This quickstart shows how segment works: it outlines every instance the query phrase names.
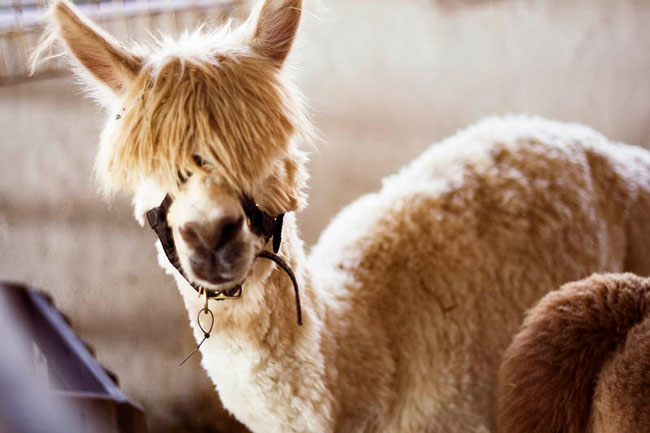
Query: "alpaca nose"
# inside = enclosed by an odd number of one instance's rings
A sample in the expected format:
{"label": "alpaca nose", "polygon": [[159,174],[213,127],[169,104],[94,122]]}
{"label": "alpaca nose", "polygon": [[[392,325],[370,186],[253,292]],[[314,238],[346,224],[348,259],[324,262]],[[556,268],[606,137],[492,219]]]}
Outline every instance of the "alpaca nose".
{"label": "alpaca nose", "polygon": [[188,246],[199,253],[215,252],[223,248],[234,239],[236,238],[243,228],[244,219],[244,215],[225,215],[208,223],[188,222],[179,228],[179,233]]}

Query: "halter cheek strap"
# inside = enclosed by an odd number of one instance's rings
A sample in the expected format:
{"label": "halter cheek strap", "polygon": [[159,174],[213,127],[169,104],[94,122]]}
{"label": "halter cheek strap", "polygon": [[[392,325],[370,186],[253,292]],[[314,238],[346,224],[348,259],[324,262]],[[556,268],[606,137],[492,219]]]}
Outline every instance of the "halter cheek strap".
{"label": "halter cheek strap", "polygon": [[255,201],[246,196],[242,200],[242,206],[245,214],[249,222],[249,227],[254,234],[264,237],[267,242],[272,238],[273,240],[273,252],[277,254],[280,247],[284,214],[281,214],[274,218],[267,213],[259,209]]}

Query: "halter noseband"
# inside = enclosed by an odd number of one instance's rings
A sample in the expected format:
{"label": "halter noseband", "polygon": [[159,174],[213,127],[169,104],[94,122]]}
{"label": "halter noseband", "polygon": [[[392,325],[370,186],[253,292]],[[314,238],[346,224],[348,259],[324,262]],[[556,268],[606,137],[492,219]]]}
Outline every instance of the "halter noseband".
{"label": "halter noseband", "polygon": [[[277,255],[280,247],[284,214],[280,214],[275,218],[259,208],[253,199],[244,195],[241,200],[242,207],[248,221],[251,232],[264,238],[266,243],[273,238],[273,253],[263,250],[259,253],[257,257],[265,258],[273,261],[283,269],[291,279],[295,293],[297,318],[298,325],[302,325],[302,319],[300,301],[297,281],[291,269],[285,261]],[[168,193],[159,206],[147,211],[146,216],[149,224],[158,237],[164,252],[169,261],[198,294],[206,296],[206,300],[211,299],[219,301],[231,298],[239,298],[242,294],[242,283],[228,290],[218,290],[205,288],[194,283],[188,279],[181,266],[173,238],[172,231],[167,222],[167,215],[173,200]]]}

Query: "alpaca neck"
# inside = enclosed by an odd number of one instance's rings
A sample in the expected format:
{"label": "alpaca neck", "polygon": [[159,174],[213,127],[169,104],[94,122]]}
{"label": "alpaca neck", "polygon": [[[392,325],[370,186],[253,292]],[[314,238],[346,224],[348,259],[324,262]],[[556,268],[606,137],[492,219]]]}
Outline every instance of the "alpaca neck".
{"label": "alpaca neck", "polygon": [[[292,282],[284,270],[267,259],[258,259],[253,271],[243,286],[242,298],[211,303],[215,321],[213,334],[202,346],[203,365],[217,387],[225,406],[250,427],[254,427],[260,416],[264,415],[260,431],[300,431],[298,419],[312,422],[322,419],[323,430],[331,410],[331,397],[326,385],[324,362],[321,343],[322,321],[306,265],[302,242],[298,235],[294,215],[286,215],[282,244],[279,254],[293,270],[299,285],[302,308],[303,326],[296,324],[296,307]],[[181,287],[197,341],[203,339],[203,333],[196,325],[196,314],[205,304],[186,283]],[[319,431],[312,424],[303,426],[302,431]],[[277,429],[268,426],[271,419],[278,423]],[[264,410],[272,407],[272,412],[264,414]],[[279,403],[293,401],[292,405]]]}

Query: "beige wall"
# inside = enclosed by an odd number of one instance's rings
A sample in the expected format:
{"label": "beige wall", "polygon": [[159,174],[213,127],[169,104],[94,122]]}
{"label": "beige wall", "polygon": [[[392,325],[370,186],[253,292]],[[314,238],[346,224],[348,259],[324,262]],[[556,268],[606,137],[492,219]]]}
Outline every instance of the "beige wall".
{"label": "beige wall", "polygon": [[645,146],[650,146],[650,36],[650,2],[639,0],[596,1],[590,0],[550,0],[457,2],[441,1],[471,6],[438,9],[433,1],[354,0],[322,1],[328,11],[320,14],[321,18],[308,17],[303,35],[302,85],[316,110],[315,118],[323,133],[325,143],[314,158],[311,202],[313,206],[304,215],[307,239],[314,239],[334,211],[363,192],[377,188],[381,177],[393,171],[416,155],[429,144],[480,118],[493,114],[526,113],[588,124],[614,139]]}
{"label": "beige wall", "polygon": [[[389,174],[433,142],[486,115],[513,112],[524,112],[589,124],[615,139],[649,146],[650,94],[650,3],[640,0],[597,1],[587,0],[472,2],[468,6],[438,9],[437,3],[425,1],[334,0],[320,2],[327,10],[310,7],[299,42],[298,80],[310,100],[323,141],[312,155],[311,207],[300,216],[304,234],[310,244],[337,210],[359,194],[378,188],[382,176]],[[156,265],[152,233],[131,220],[128,200],[121,197],[108,206],[97,194],[92,179],[92,160],[100,123],[99,113],[68,78],[59,78],[0,88],[0,278],[26,281],[52,292],[58,305],[71,316],[78,332],[98,349],[98,359],[119,375],[125,392],[144,404],[158,432],[181,424],[197,430],[213,413],[199,408],[197,401],[213,395],[196,357],[180,369],[176,363],[193,349],[185,312],[171,280]]]}

